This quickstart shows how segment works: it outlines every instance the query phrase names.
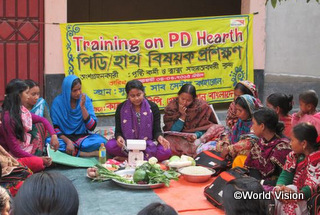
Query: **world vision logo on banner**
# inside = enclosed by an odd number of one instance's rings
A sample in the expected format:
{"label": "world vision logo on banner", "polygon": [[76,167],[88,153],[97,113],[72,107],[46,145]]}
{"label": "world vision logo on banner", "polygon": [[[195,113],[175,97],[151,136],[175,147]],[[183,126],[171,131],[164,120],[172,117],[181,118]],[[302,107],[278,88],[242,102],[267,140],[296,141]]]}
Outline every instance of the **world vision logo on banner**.
{"label": "world vision logo on banner", "polygon": [[231,19],[230,22],[230,27],[241,27],[245,26],[245,20],[243,19]]}

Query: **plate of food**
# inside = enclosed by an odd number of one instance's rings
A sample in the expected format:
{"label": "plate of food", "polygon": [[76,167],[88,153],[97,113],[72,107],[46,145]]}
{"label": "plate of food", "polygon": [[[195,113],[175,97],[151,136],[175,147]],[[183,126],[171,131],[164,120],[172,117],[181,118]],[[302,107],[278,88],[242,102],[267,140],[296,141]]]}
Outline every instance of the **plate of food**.
{"label": "plate of food", "polygon": [[148,184],[139,183],[135,183],[133,180],[133,178],[135,171],[135,169],[123,169],[125,170],[121,170],[114,172],[126,180],[122,181],[116,179],[112,179],[116,184],[122,187],[130,189],[153,189],[162,187],[166,184],[162,183]]}
{"label": "plate of food", "polygon": [[187,181],[195,183],[200,183],[208,181],[215,172],[214,170],[210,169],[200,166],[188,166],[190,167],[186,167],[179,169],[179,171],[184,177]]}

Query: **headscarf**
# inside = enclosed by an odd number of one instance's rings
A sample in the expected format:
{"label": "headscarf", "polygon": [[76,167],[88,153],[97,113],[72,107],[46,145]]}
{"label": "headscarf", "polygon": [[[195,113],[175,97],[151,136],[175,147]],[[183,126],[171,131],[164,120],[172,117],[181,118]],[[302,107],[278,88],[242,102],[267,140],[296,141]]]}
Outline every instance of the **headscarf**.
{"label": "headscarf", "polygon": [[[231,138],[232,145],[233,144],[239,141],[241,135],[249,133],[252,125],[252,119],[250,118],[246,120],[244,120],[238,119],[237,123],[233,126]],[[254,111],[258,109],[259,109],[260,105],[254,97],[246,94],[244,95],[239,96],[247,105],[249,109],[250,115],[252,116]]]}
{"label": "headscarf", "polygon": [[44,116],[44,113],[46,106],[49,110],[49,107],[45,100],[43,98],[39,98],[37,101],[37,102],[30,111],[30,112],[42,117]]}
{"label": "headscarf", "polygon": [[[71,109],[71,96],[72,84],[74,80],[78,78],[78,77],[74,75],[70,75],[65,78],[62,84],[62,93],[55,98],[53,102],[51,110],[51,114],[53,125],[57,125],[61,129],[62,133],[67,134],[86,134],[87,132],[83,118],[81,109],[80,104],[81,97],[77,100],[75,109]],[[97,121],[94,111],[91,99],[86,95],[86,99],[85,106],[91,118]]]}
{"label": "headscarf", "polygon": [[140,110],[140,123],[138,123],[136,112],[134,109],[133,105],[129,99],[128,100],[124,102],[123,107],[122,105],[120,113],[121,123],[121,127],[122,133],[125,139],[137,139],[152,140],[153,138],[153,114],[150,105],[147,100],[148,99],[143,99]]}
{"label": "headscarf", "polygon": [[[236,117],[235,101],[232,101],[229,107],[227,114],[226,121],[226,125],[231,128],[232,128],[235,123],[238,119],[237,115]],[[260,106],[262,106],[261,102],[258,97],[258,92],[256,88],[256,85],[249,81],[245,80],[237,82],[241,84],[245,87],[249,90],[250,90],[252,94],[256,99]]]}
{"label": "headscarf", "polygon": [[252,95],[256,98],[258,98],[258,92],[256,88],[256,85],[251,82],[247,80],[245,80],[237,82],[240,83],[245,86],[245,87],[251,91]]}
{"label": "headscarf", "polygon": [[[212,110],[208,104],[204,101],[196,98],[193,102],[187,109],[186,113],[186,117],[184,125],[182,132],[188,132],[205,131],[214,124],[217,124],[217,121]],[[179,119],[180,115],[179,110],[179,105],[178,98],[173,99],[167,106],[164,111],[164,131],[169,131],[175,122]]]}

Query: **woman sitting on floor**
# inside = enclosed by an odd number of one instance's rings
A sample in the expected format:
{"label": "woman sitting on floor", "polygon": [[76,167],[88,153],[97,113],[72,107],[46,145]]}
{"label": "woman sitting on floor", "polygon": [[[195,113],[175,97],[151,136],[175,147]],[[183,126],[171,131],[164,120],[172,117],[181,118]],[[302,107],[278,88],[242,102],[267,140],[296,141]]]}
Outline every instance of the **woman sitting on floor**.
{"label": "woman sitting on floor", "polygon": [[40,96],[40,89],[39,84],[34,81],[30,79],[26,80],[25,79],[25,83],[29,86],[29,99],[26,104],[23,105],[30,111],[30,112],[42,117],[44,117],[52,124],[49,107],[46,101],[41,97]]}
{"label": "woman sitting on floor", "polygon": [[245,162],[245,166],[250,170],[250,175],[261,181],[261,185],[269,185],[264,188],[268,190],[270,186],[275,186],[277,178],[280,174],[285,163],[286,157],[291,150],[288,138],[282,135],[282,131],[284,127],[283,123],[278,121],[278,117],[277,113],[273,110],[268,108],[263,108],[253,113],[253,124],[251,128],[255,135],[259,137],[259,141],[253,145],[249,154]]}
{"label": "woman sitting on floor", "polygon": [[116,159],[125,159],[128,155],[126,151],[125,142],[128,139],[142,139],[146,140],[145,160],[154,156],[160,161],[168,159],[171,155],[171,152],[169,143],[162,135],[160,124],[160,112],[158,107],[155,103],[150,101],[145,98],[144,88],[141,82],[137,80],[132,80],[126,83],[125,89],[127,94],[127,100],[118,105],[115,116],[116,127],[115,134],[115,139],[109,140],[106,147],[108,154],[116,157]]}
{"label": "woman sitting on floor", "polygon": [[82,93],[82,88],[81,81],[76,75],[71,75],[64,78],[62,85],[62,93],[54,99],[51,109],[51,114],[53,125],[57,134],[58,134],[60,145],[59,150],[74,156],[89,157],[98,156],[101,143],[106,143],[106,139],[98,134],[91,134],[90,132],[94,130],[97,123],[97,119],[95,115],[91,99],[86,95]]}
{"label": "woman sitting on floor", "polygon": [[289,138],[291,137],[292,126],[291,124],[292,118],[290,114],[288,113],[292,110],[293,102],[293,97],[292,95],[288,95],[281,93],[274,93],[270,95],[269,95],[266,102],[266,106],[270,108],[275,110],[279,117],[279,120],[283,122],[285,127],[283,133],[283,134]]}
{"label": "woman sitting on floor", "polygon": [[34,160],[38,160],[38,165],[36,169],[32,169],[33,172],[43,170],[45,166],[50,166],[52,161],[50,157],[38,157],[34,156],[35,152],[39,151],[43,151],[43,148],[39,148],[39,145],[31,143],[31,136],[28,132],[32,129],[32,123],[42,123],[51,136],[51,141],[50,143],[51,147],[57,150],[59,146],[59,143],[57,139],[57,136],[49,122],[44,118],[31,113],[25,108],[22,104],[26,103],[29,98],[28,91],[28,87],[25,82],[19,79],[12,79],[6,87],[6,93],[4,101],[2,107],[2,116],[1,118],[2,122],[0,125],[0,145],[7,151],[16,158],[33,157]]}
{"label": "woman sitting on floor", "polygon": [[219,138],[221,139],[217,142],[216,149],[219,153],[220,151],[222,157],[230,156],[234,159],[233,163],[233,167],[239,166],[242,167],[252,146],[258,139],[255,135],[249,133],[252,125],[252,116],[254,111],[260,108],[260,104],[253,96],[247,95],[242,95],[237,98],[235,102],[236,106],[238,119],[237,123],[233,127],[231,132],[228,131]]}
{"label": "woman sitting on floor", "polygon": [[288,154],[287,157],[286,162],[280,175],[277,182],[277,186],[274,188],[274,192],[281,193],[290,193],[289,197],[298,196],[293,194],[300,194],[299,197],[304,197],[299,199],[285,198],[276,199],[275,210],[276,208],[276,214],[308,214],[307,201],[319,188],[320,174],[320,151],[319,149],[320,143],[316,128],[311,123],[300,123],[293,128],[291,139],[291,147],[293,151]]}
{"label": "woman sitting on floor", "polygon": [[171,135],[171,134],[164,136],[170,143],[171,148],[173,155],[186,155],[194,157],[196,154],[196,150],[198,145],[195,143],[196,139],[199,139],[212,125],[218,123],[214,115],[213,111],[210,107],[205,101],[198,99],[196,93],[196,89],[193,85],[189,84],[184,84],[181,88],[178,93],[178,97],[172,100],[167,106],[164,111],[164,131],[169,131],[189,133],[184,136]]}
{"label": "woman sitting on floor", "polygon": [[[25,80],[25,82],[29,87],[29,92],[28,90],[29,98],[23,105],[30,111],[30,112],[42,117],[46,118],[50,123],[52,125],[51,117],[50,116],[48,104],[46,102],[43,98],[39,98],[40,94],[40,89],[38,84],[32,80],[28,79],[29,80]],[[43,154],[45,152],[38,150],[43,148],[47,134],[47,133],[42,123],[33,123],[32,125],[32,129],[29,133],[31,134],[31,140],[32,144],[34,144],[39,145],[39,149],[34,153],[39,156]]]}

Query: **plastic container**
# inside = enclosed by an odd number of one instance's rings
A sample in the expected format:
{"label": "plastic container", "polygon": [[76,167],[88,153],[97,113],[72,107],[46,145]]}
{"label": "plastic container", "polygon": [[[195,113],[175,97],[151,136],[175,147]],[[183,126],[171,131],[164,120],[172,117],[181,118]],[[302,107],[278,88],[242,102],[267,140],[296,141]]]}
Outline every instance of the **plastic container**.
{"label": "plastic container", "polygon": [[105,164],[107,159],[106,158],[106,149],[103,142],[102,144],[101,142],[101,145],[99,149],[99,161],[101,164]]}

